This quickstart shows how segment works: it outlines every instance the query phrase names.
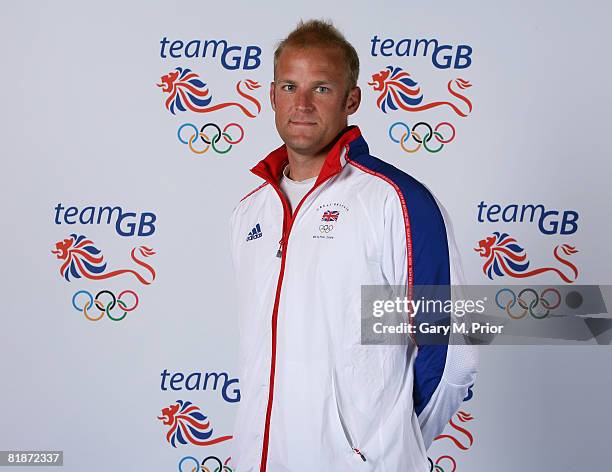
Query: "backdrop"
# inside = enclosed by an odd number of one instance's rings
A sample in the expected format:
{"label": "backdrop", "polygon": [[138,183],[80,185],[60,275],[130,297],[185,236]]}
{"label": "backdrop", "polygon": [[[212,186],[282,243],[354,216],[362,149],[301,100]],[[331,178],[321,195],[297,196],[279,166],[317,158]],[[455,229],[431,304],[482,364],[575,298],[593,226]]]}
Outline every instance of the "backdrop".
{"label": "backdrop", "polygon": [[[258,2],[4,2],[0,33],[3,46],[1,138],[2,162],[2,313],[0,363],[2,370],[0,444],[2,450],[63,450],[65,471],[191,470],[205,460],[206,470],[232,470],[232,423],[240,398],[236,343],[237,325],[228,240],[228,219],[239,199],[260,183],[248,169],[279,144],[268,96],[274,46],[303,18],[331,18],[360,53],[363,102],[351,122],[359,125],[373,153],[423,181],[449,210],[468,283],[610,284],[611,234],[608,136],[611,65],[607,58],[612,10],[608,2],[402,2],[368,3],[314,1],[301,5],[269,0]],[[599,470],[610,466],[610,346],[482,346],[480,370],[472,396],[429,451],[435,471]],[[523,260],[508,270],[486,270],[486,259],[473,248],[490,235]]]}

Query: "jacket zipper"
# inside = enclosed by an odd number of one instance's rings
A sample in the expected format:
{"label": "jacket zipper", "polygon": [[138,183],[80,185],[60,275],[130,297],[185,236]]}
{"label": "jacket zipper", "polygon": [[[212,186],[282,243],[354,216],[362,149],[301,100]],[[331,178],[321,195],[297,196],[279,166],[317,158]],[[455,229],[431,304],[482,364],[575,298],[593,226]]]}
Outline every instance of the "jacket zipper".
{"label": "jacket zipper", "polygon": [[365,457],[360,451],[358,448],[354,448],[353,446],[353,451],[358,455],[359,455],[362,460],[362,461],[366,462],[366,458]]}
{"label": "jacket zipper", "polygon": [[[330,179],[334,174],[312,187],[302,199],[297,206],[292,215],[286,199],[277,183],[271,179],[265,178],[271,185],[277,193],[282,202],[284,215],[283,218],[283,232],[276,255],[281,259],[281,266],[278,279],[275,299],[272,316],[272,346],[270,376],[268,402],[266,413],[266,418],[264,432],[262,456],[260,466],[260,472],[266,472],[270,429],[270,423],[273,400],[274,383],[275,377],[276,345],[278,310],[286,260],[286,255],[289,235],[298,212],[302,205],[314,190]],[[364,461],[365,459],[361,453],[358,453]],[[348,146],[346,146],[344,151],[348,152]]]}
{"label": "jacket zipper", "polygon": [[276,256],[277,258],[281,258],[282,256],[283,240],[281,237],[281,240],[279,242],[279,247],[277,251]]}

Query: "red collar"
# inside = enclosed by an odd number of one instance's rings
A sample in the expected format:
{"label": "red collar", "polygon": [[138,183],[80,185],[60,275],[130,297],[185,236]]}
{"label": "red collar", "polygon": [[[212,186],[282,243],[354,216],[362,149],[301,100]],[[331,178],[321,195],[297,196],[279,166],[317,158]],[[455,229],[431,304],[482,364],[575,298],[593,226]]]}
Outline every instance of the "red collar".
{"label": "red collar", "polygon": [[[357,126],[351,126],[340,136],[327,155],[314,186],[316,186],[336,174],[340,172],[343,167],[346,163],[346,159],[341,159],[342,151],[350,143],[361,136],[361,132]],[[255,174],[277,187],[279,184],[283,169],[288,163],[287,150],[284,144],[273,151],[250,170]]]}

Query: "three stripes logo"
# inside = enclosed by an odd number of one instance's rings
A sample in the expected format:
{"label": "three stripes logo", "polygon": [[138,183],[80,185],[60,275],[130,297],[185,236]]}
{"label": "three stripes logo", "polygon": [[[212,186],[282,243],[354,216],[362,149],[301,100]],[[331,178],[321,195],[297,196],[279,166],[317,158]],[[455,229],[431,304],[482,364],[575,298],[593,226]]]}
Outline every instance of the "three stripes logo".
{"label": "three stripes logo", "polygon": [[246,238],[246,241],[254,240],[255,239],[261,238],[263,234],[261,230],[260,225],[258,222],[255,227],[250,231]]}

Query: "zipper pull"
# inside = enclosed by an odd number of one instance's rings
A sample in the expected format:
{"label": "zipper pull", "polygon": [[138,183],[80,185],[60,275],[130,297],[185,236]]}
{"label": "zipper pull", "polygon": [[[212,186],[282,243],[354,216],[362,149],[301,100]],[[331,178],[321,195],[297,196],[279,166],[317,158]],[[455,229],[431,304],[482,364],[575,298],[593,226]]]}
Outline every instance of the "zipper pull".
{"label": "zipper pull", "polygon": [[366,458],[365,457],[358,448],[353,448],[353,451],[357,454],[359,455],[362,460],[362,461],[366,462]]}
{"label": "zipper pull", "polygon": [[276,256],[278,258],[282,258],[283,238],[279,242],[279,247],[277,251]]}

